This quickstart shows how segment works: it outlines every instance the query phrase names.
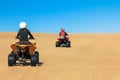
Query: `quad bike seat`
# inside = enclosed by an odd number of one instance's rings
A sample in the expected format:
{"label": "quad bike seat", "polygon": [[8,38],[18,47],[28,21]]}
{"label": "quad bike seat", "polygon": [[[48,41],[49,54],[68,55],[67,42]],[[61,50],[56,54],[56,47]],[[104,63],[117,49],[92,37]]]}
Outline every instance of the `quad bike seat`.
{"label": "quad bike seat", "polygon": [[26,45],[33,44],[31,42],[27,41],[18,41],[20,42],[16,42],[16,44],[21,45]]}
{"label": "quad bike seat", "polygon": [[12,51],[17,54],[17,47],[19,47],[23,48],[28,47],[29,49],[30,54],[32,55],[36,48],[36,43],[32,43],[27,41],[21,41],[17,42],[11,45]]}

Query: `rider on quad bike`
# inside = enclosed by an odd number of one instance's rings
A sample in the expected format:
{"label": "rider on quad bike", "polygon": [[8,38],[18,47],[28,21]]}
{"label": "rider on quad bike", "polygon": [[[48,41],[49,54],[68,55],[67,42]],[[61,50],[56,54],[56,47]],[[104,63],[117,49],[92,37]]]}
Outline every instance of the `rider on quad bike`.
{"label": "rider on quad bike", "polygon": [[[19,42],[15,43],[11,45],[12,51],[9,55],[8,58],[8,64],[9,66],[13,66],[16,62],[18,59],[20,62],[24,62],[25,64],[26,60],[26,59],[30,59],[31,61],[31,65],[34,66],[38,63],[39,63],[39,54],[36,50],[36,43],[33,43],[29,42],[29,39],[34,39],[34,38],[30,32],[26,27],[26,23],[25,22],[21,22],[20,25],[20,29],[16,37],[18,40],[19,38]],[[29,38],[27,37],[30,36]]]}
{"label": "rider on quad bike", "polygon": [[59,33],[59,37],[57,42],[56,43],[56,47],[61,47],[59,46],[66,47],[70,47],[70,43],[68,35],[63,28],[62,30],[61,28],[61,32]]}
{"label": "rider on quad bike", "polygon": [[[19,39],[19,42],[17,43],[22,43],[20,42],[26,43],[30,43],[29,40],[30,39],[34,39],[33,35],[32,35],[28,29],[26,27],[26,23],[25,22],[21,22],[20,25],[20,29],[16,37],[16,39]],[[28,40],[28,36],[29,34],[30,38]]]}
{"label": "rider on quad bike", "polygon": [[67,39],[69,35],[66,33],[64,29],[61,29],[61,32],[59,34],[60,39],[65,39],[66,40]]}

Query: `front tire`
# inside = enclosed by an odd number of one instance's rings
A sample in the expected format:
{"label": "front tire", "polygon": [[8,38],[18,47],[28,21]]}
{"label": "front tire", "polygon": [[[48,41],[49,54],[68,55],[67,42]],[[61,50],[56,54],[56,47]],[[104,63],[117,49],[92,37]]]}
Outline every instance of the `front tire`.
{"label": "front tire", "polygon": [[67,42],[66,43],[66,47],[70,47],[71,46],[71,42],[69,41]]}
{"label": "front tire", "polygon": [[58,42],[56,42],[56,47],[59,47],[60,45],[60,43]]}

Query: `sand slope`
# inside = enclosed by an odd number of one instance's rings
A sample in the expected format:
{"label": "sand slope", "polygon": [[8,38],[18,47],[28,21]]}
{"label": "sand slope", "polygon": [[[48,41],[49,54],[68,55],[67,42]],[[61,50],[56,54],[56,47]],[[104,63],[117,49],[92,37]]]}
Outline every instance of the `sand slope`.
{"label": "sand slope", "polygon": [[7,57],[11,50],[10,45],[13,42],[18,41],[13,38],[16,36],[16,33],[0,33],[0,46],[1,44],[0,51],[0,80],[120,80],[120,34],[82,34],[76,35],[78,34],[70,35],[70,36],[72,43],[72,47],[70,48],[56,48],[55,45],[56,37],[57,39],[58,35],[48,34],[33,33],[33,34],[35,37],[37,39],[31,42],[37,42],[37,49],[40,53],[40,61],[43,62],[42,66],[31,67],[30,65],[26,66],[20,66],[8,67],[7,62]]}

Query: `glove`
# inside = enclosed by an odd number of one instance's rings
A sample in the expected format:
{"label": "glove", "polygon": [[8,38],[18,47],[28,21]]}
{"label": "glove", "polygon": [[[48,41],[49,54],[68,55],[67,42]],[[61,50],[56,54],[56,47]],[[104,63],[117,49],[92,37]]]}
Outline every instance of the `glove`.
{"label": "glove", "polygon": [[15,37],[15,39],[20,39],[17,37]]}
{"label": "glove", "polygon": [[29,39],[36,39],[33,37],[29,37]]}

